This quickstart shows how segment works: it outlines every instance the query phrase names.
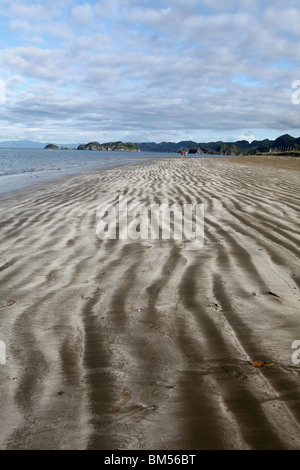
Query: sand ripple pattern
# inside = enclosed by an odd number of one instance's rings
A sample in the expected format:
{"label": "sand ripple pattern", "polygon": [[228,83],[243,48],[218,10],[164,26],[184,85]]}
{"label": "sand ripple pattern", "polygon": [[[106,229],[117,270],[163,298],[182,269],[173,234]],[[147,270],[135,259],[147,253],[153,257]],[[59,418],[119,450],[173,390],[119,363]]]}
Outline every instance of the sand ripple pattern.
{"label": "sand ripple pattern", "polygon": [[[149,449],[156,450],[237,449],[298,449],[300,444],[300,366],[292,362],[292,342],[300,339],[299,236],[300,182],[298,161],[292,169],[264,164],[237,163],[233,160],[220,158],[172,159],[168,158],[74,177],[38,187],[33,190],[1,197],[0,242],[0,340],[5,341],[7,352],[6,365],[0,365],[0,449]],[[202,250],[186,251],[184,240],[99,240],[96,235],[96,209],[100,203],[117,204],[119,195],[146,204],[203,203],[205,207],[205,241]],[[272,365],[258,369],[248,362],[255,359]]]}

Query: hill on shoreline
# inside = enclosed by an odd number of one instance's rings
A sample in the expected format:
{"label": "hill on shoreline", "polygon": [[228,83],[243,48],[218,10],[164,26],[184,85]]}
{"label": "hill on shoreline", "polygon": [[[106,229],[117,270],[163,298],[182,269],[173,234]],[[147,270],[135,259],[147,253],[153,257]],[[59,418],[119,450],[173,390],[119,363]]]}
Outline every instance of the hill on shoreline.
{"label": "hill on shoreline", "polygon": [[281,152],[285,152],[300,151],[300,137],[296,138],[289,135],[290,134],[285,134],[274,140],[265,139],[261,141],[255,140],[250,143],[248,141],[244,140],[233,142],[225,142],[221,141],[205,143],[199,143],[192,141],[182,141],[177,143],[169,142],[162,142],[158,144],[153,142],[149,143],[135,143],[142,151],[165,152],[169,152],[176,153],[186,149],[189,153],[200,154],[240,155],[249,155],[272,152],[276,153]]}

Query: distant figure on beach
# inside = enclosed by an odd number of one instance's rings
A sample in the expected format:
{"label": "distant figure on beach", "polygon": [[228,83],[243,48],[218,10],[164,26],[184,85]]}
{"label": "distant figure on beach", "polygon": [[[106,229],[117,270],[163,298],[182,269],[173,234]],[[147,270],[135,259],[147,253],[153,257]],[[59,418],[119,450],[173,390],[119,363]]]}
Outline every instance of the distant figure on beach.
{"label": "distant figure on beach", "polygon": [[186,150],[185,153],[185,157],[187,157],[188,152]]}
{"label": "distant figure on beach", "polygon": [[183,151],[181,151],[181,157],[183,157]]}

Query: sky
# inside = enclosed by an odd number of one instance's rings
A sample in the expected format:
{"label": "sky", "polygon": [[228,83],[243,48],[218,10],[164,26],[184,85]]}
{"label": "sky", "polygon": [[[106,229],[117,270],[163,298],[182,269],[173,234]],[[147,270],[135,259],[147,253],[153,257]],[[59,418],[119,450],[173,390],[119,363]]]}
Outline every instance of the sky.
{"label": "sky", "polygon": [[198,142],[274,139],[285,133],[300,137],[300,103],[292,99],[293,83],[300,87],[300,0],[88,0],[0,0],[0,140],[27,140],[58,143],[85,143],[93,141],[153,142],[191,140]]}

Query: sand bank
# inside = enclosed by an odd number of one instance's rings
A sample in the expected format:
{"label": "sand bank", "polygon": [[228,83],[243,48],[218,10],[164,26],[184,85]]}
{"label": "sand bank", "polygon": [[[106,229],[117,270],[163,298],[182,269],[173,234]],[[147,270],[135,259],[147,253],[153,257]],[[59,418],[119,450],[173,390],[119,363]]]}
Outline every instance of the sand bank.
{"label": "sand bank", "polygon": [[[0,449],[149,449],[153,450],[182,449],[297,449],[300,445],[300,365],[292,361],[292,342],[300,340],[299,243],[300,161],[278,163],[277,159],[215,158],[166,159],[77,176],[0,198],[0,339],[6,344],[6,363],[0,365]],[[100,240],[96,235],[96,209],[100,203],[117,204],[119,194],[148,206],[152,203],[205,204],[205,241],[202,250],[186,251],[184,240]],[[271,365],[256,367],[248,361],[261,361]]]}

